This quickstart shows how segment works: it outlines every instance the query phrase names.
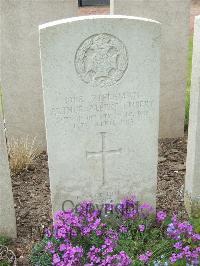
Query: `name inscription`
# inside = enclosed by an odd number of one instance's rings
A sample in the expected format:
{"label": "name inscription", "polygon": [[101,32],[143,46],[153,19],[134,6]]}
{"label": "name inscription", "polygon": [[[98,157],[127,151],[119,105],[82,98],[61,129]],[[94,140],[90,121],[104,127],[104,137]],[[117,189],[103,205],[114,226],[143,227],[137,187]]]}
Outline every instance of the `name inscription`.
{"label": "name inscription", "polygon": [[139,121],[143,121],[151,119],[153,115],[154,100],[146,97],[137,92],[133,91],[125,91],[127,92],[117,93],[93,94],[88,96],[84,95],[72,96],[67,96],[63,98],[63,106],[53,106],[51,109],[51,115],[55,118],[57,122],[66,122],[70,128],[79,129],[86,129],[92,127],[99,127],[123,125],[131,125]]}

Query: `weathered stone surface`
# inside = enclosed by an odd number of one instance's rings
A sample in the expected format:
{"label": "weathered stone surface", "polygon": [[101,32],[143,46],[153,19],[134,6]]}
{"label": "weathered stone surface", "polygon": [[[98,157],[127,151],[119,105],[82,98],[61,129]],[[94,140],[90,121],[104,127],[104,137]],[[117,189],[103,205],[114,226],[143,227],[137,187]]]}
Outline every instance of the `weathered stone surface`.
{"label": "weathered stone surface", "polygon": [[[0,107],[0,236],[5,236],[13,238],[17,237],[16,236],[16,224],[14,207],[12,190],[8,160],[4,131],[3,119],[2,118],[1,106]],[[0,105],[1,105],[1,101],[0,100]]]}
{"label": "weathered stone surface", "polygon": [[191,91],[190,106],[190,116],[189,125],[188,140],[187,163],[186,168],[185,191],[185,198],[186,208],[188,209],[189,213],[195,216],[200,216],[200,70],[199,72],[200,66],[200,41],[199,43],[200,35],[200,16],[197,16],[195,20],[194,36],[193,49],[192,77]]}
{"label": "weathered stone surface", "polygon": [[38,28],[39,24],[45,23],[54,20],[68,17],[75,16],[78,6],[78,2],[74,0],[2,0],[1,3],[1,84],[4,89],[5,99],[5,113],[7,125],[8,140],[12,137],[19,138],[24,138],[28,136],[32,138],[37,137],[38,144],[41,150],[46,148],[46,144],[44,118],[42,95],[42,87],[39,48],[39,33]]}
{"label": "weathered stone surface", "polygon": [[46,123],[51,187],[53,210],[60,209],[63,201],[68,200],[75,202],[87,199],[92,199],[97,202],[116,201],[125,196],[136,194],[140,200],[151,202],[154,206],[156,196],[158,124],[159,112],[160,24],[151,20],[122,16],[89,16],[91,17],[74,18],[53,22],[40,26],[41,54]]}
{"label": "weathered stone surface", "polygon": [[161,61],[161,82],[160,105],[160,137],[179,137],[184,135],[184,124],[185,102],[186,79],[187,59],[188,42],[189,32],[189,20],[190,0],[115,0],[111,0],[111,14],[117,14],[137,16],[156,20],[162,23]]}

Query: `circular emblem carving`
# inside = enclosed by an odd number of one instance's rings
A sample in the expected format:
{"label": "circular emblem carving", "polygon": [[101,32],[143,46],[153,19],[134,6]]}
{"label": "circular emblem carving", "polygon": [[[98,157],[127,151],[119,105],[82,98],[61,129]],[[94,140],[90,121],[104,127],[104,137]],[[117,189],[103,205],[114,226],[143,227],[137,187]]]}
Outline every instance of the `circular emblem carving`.
{"label": "circular emblem carving", "polygon": [[85,83],[90,84],[94,86],[110,86],[114,84],[122,78],[127,68],[128,64],[128,58],[127,51],[123,42],[116,37],[109,34],[103,33],[99,34],[93,35],[86,39],[79,47],[76,53],[75,60],[75,67],[78,74]]}

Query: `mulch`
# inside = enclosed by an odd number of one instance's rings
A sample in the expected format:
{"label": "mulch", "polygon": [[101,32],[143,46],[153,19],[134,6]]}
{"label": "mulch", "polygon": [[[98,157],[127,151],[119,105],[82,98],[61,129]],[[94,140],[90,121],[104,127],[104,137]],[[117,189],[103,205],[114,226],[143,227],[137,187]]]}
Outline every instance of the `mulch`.
{"label": "mulch", "polygon": [[184,180],[186,169],[187,140],[187,136],[185,134],[184,138],[166,139],[162,139],[159,143],[159,154],[158,173],[158,177],[157,200],[157,208],[167,210],[171,214],[175,212],[179,211],[179,213],[183,218],[187,217],[184,206]]}
{"label": "mulch", "polygon": [[[35,163],[25,171],[17,175],[12,175],[12,180],[17,222],[18,237],[11,247],[15,253],[18,259],[18,265],[30,265],[28,261],[28,256],[30,255],[33,245],[43,237],[44,229],[50,225],[52,221],[51,212],[51,204],[49,183],[47,155],[45,152],[40,154]],[[163,209],[171,213],[178,211],[184,218],[186,215],[183,199],[184,183],[187,136],[181,138],[160,140],[159,145],[158,185],[157,194],[157,205],[158,209]]]}

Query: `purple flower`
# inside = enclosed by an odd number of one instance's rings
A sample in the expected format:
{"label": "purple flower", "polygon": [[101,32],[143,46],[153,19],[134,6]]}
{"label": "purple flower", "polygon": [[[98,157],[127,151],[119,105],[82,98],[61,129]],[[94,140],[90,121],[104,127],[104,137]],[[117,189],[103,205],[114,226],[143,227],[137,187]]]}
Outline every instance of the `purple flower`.
{"label": "purple flower", "polygon": [[193,234],[192,237],[193,240],[200,241],[200,234]]}
{"label": "purple flower", "polygon": [[50,254],[54,254],[55,253],[55,249],[53,243],[49,241],[46,246],[45,249],[46,251],[52,253]]}
{"label": "purple flower", "polygon": [[152,255],[152,252],[151,251],[147,251],[146,253],[139,255],[139,260],[143,262],[144,263],[150,262],[149,261]]}
{"label": "purple flower", "polygon": [[59,248],[59,249],[61,252],[66,250],[68,247],[66,244],[61,244]]}
{"label": "purple flower", "polygon": [[147,256],[144,254],[140,255],[139,256],[139,260],[145,263],[147,263],[149,260],[148,256]]}
{"label": "purple flower", "polygon": [[49,238],[51,237],[51,233],[50,229],[45,229],[45,236]]}
{"label": "purple flower", "polygon": [[173,263],[174,263],[182,259],[183,258],[183,254],[181,253],[177,254],[175,253],[174,252],[170,258],[170,262]]}
{"label": "purple flower", "polygon": [[108,214],[113,213],[114,208],[114,204],[110,203],[106,203],[105,206],[105,214]]}
{"label": "purple flower", "polygon": [[97,236],[101,236],[103,233],[103,231],[101,230],[96,230],[96,232]]}
{"label": "purple flower", "polygon": [[200,246],[196,248],[196,252],[200,253]]}
{"label": "purple flower", "polygon": [[178,249],[178,250],[182,249],[182,242],[177,242],[174,244],[174,248]]}
{"label": "purple flower", "polygon": [[139,230],[140,232],[144,232],[145,228],[145,225],[141,224],[143,225],[139,225]]}
{"label": "purple flower", "polygon": [[[100,264],[97,265],[102,266],[106,266],[110,265],[111,266],[111,265],[116,266],[130,266],[132,263],[131,259],[130,259],[124,251],[122,251],[118,254],[114,255],[110,255],[103,259],[102,260]],[[92,263],[91,265],[93,265]]]}
{"label": "purple flower", "polygon": [[134,197],[127,198],[121,201],[119,205],[118,206],[118,210],[120,214],[121,214],[123,218],[127,220],[127,219],[131,219],[131,220],[135,218],[136,217],[138,213],[137,206],[137,202],[135,197],[133,196]]}
{"label": "purple flower", "polygon": [[146,218],[150,215],[155,212],[155,209],[150,205],[151,204],[146,203],[142,204],[139,208],[139,212],[141,217]]}
{"label": "purple flower", "polygon": [[126,226],[122,225],[121,225],[119,229],[120,233],[127,233],[128,229]]}
{"label": "purple flower", "polygon": [[[129,226],[138,225],[138,231],[142,233],[146,230],[145,224],[147,223],[149,231],[151,228],[151,224],[161,230],[160,226],[156,221],[160,223],[166,219],[167,215],[165,211],[160,211],[154,216],[155,211],[151,205],[145,203],[139,207],[135,197],[131,197],[123,200],[118,206],[117,219],[113,227],[108,217],[103,216],[100,209],[95,209],[95,205],[89,201],[82,202],[75,210],[59,211],[55,215],[53,230],[47,229],[46,234],[47,243],[44,250],[52,257],[52,266],[64,266],[68,265],[75,266],[96,266],[131,266],[133,263],[127,254],[123,251],[118,251],[121,245],[120,241],[124,236],[121,234],[129,232]],[[171,223],[167,226],[166,233],[166,238],[171,239],[171,246],[174,251],[170,256],[169,260],[172,264],[182,260],[191,265],[200,265],[200,235],[195,232],[193,227],[188,221],[180,222],[175,214]],[[151,251],[146,251],[145,253],[138,256],[139,262],[136,258],[136,263],[150,264],[153,260]],[[105,204],[105,211],[108,213],[113,213],[114,208],[113,204]],[[135,236],[143,238],[141,233]],[[162,230],[166,228],[163,223]],[[153,221],[153,223],[148,223],[148,221]],[[109,221],[108,225],[105,221]]]}
{"label": "purple flower", "polygon": [[57,253],[53,255],[53,265],[55,265],[60,262],[60,258],[58,254]]}
{"label": "purple flower", "polygon": [[151,257],[153,253],[151,251],[147,251],[146,254],[149,258]]}
{"label": "purple flower", "polygon": [[166,219],[167,215],[166,212],[162,211],[159,211],[156,216],[156,218],[158,222],[162,222]]}

